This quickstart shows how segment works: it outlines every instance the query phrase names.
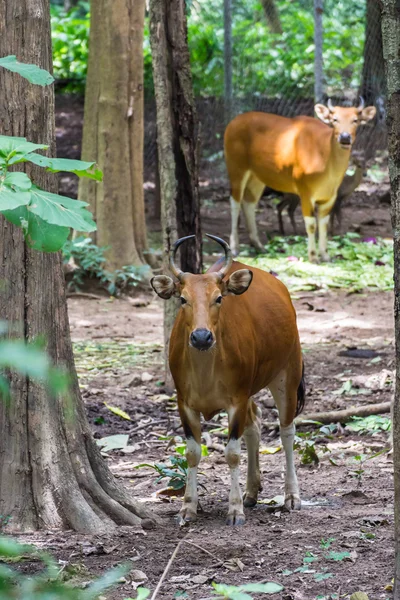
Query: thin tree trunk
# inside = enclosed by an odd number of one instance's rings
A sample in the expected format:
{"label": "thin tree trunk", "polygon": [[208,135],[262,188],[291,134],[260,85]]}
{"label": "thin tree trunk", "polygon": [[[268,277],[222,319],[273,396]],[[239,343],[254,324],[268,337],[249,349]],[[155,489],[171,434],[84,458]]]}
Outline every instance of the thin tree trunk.
{"label": "thin tree trunk", "polygon": [[382,99],[385,95],[385,83],[381,23],[381,3],[377,0],[366,0],[366,23],[362,79],[361,86],[359,92],[364,99],[367,105],[379,105],[378,98]]}
{"label": "thin tree trunk", "polygon": [[99,185],[83,179],[79,187],[79,198],[90,203],[98,226],[96,241],[97,245],[109,247],[106,253],[108,269],[114,270],[125,265],[141,265],[147,248],[147,241],[144,214],[143,181],[143,65],[142,46],[144,10],[144,0],[98,0],[91,3],[91,25],[88,75],[86,88],[82,158],[86,160],[95,160],[103,171],[104,179]]}
{"label": "thin tree trunk", "polygon": [[[10,404],[0,403],[0,514],[12,517],[5,528],[9,531],[23,531],[40,528],[70,528],[84,532],[99,532],[113,529],[116,523],[136,524],[149,515],[148,511],[128,495],[113,479],[91,435],[84,411],[75,370],[69,328],[61,254],[41,254],[26,247],[20,230],[7,222],[0,216],[0,279],[4,284],[0,291],[0,315],[10,323],[20,325],[20,335],[29,341],[44,335],[49,355],[55,364],[67,367],[71,374],[72,384],[69,397],[51,397],[45,387],[16,374],[10,375],[12,398]],[[14,73],[0,70],[0,134],[26,137],[31,141],[49,144],[49,155],[55,156],[54,88],[33,86]],[[20,61],[36,64],[52,71],[49,0],[0,0],[0,55],[15,54]],[[34,165],[25,169],[36,184],[49,191],[57,192],[57,179]]]}
{"label": "thin tree trunk", "polygon": [[398,0],[382,0],[382,36],[387,88],[387,120],[389,147],[389,170],[391,185],[392,217],[392,225],[394,233],[394,307],[396,351],[396,385],[393,412],[393,454],[394,478],[395,547],[394,600],[400,600],[400,238],[399,234],[400,228],[400,64],[399,60],[400,52],[400,5]]}
{"label": "thin tree trunk", "polygon": [[323,0],[314,0],[314,44],[315,48],[314,63],[315,83],[314,84],[314,98],[316,103],[322,102],[323,96],[323,23],[322,19],[323,15]]}
{"label": "thin tree trunk", "polygon": [[283,33],[278,10],[276,4],[275,0],[260,0],[264,10],[267,22],[271,32],[280,34]]}
{"label": "thin tree trunk", "polygon": [[224,0],[224,99],[225,123],[228,124],[232,118],[232,104],[233,92],[232,69],[232,0]]}
{"label": "thin tree trunk", "polygon": [[[157,114],[157,135],[160,181],[161,187],[161,211],[164,258],[163,262],[164,270],[168,270],[168,259],[170,250],[177,237],[195,234],[195,240],[182,246],[181,259],[181,269],[195,273],[201,272],[201,237],[198,186],[197,143],[197,124],[192,87],[187,37],[187,30],[184,0],[150,0],[150,37],[153,60],[153,69]],[[168,367],[169,336],[176,314],[178,303],[171,301],[164,304],[164,334],[166,357],[166,385],[171,388],[172,382]]]}

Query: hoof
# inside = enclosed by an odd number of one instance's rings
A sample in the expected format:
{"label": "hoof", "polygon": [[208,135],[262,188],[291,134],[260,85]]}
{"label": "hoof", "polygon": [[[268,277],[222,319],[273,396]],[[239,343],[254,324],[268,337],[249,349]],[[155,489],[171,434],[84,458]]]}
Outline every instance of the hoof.
{"label": "hoof", "polygon": [[240,514],[238,511],[232,511],[234,512],[228,514],[226,521],[226,525],[231,526],[239,526],[244,525],[245,521],[245,517],[242,511]]}
{"label": "hoof", "polygon": [[243,500],[244,507],[248,508],[253,507],[257,504],[257,497],[253,497],[251,496],[246,493]]}
{"label": "hoof", "polygon": [[300,497],[296,494],[289,494],[285,495],[285,506],[288,511],[296,510],[300,510],[301,508],[301,501]]}
{"label": "hoof", "polygon": [[251,246],[255,249],[257,253],[264,253],[266,252],[265,247],[260,243],[262,242],[251,242]]}
{"label": "hoof", "polygon": [[183,526],[196,520],[198,515],[194,512],[186,508],[183,508],[178,515],[177,520],[179,526]]}
{"label": "hoof", "polygon": [[331,261],[331,260],[330,256],[326,253],[321,253],[320,257],[321,261],[322,262],[326,263]]}
{"label": "hoof", "polygon": [[316,253],[312,253],[308,255],[308,259],[310,263],[317,264],[319,263],[319,261],[318,257]]}

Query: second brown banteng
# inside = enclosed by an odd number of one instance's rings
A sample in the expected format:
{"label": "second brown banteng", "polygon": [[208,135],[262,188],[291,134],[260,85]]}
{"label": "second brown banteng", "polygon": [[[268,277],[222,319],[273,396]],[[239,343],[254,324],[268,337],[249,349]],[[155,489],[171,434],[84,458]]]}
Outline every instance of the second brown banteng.
{"label": "second brown banteng", "polygon": [[299,195],[308,238],[308,256],[310,261],[317,261],[316,242],[316,225],[315,210],[318,205],[319,251],[321,260],[329,260],[327,249],[327,235],[330,213],[336,198],[337,192],[348,167],[351,149],[359,126],[374,118],[377,110],[372,106],[364,108],[363,100],[358,107],[338,107],[329,102],[327,106],[320,104],[315,105],[315,112],[319,119],[302,116],[290,118],[259,112],[250,112],[235,117],[226,128],[224,139],[225,158],[231,186],[231,216],[232,220],[231,247],[235,255],[239,252],[238,221],[241,206],[244,212],[251,243],[257,248],[263,250],[257,231],[255,213],[257,204],[266,185],[274,190]]}
{"label": "second brown banteng", "polygon": [[[288,509],[300,509],[301,503],[294,462],[293,445],[295,432],[294,419],[303,407],[305,394],[302,358],[295,311],[286,287],[278,279],[264,271],[233,261],[229,245],[221,239],[208,234],[224,248],[225,256],[204,274],[183,273],[175,264],[175,255],[179,246],[192,236],[180,239],[175,243],[170,259],[170,268],[177,280],[162,274],[151,279],[152,288],[162,298],[180,297],[181,305],[170,338],[169,364],[176,387],[179,412],[187,441],[188,479],[180,519],[182,523],[196,518],[198,501],[197,470],[201,454],[201,413],[207,421],[220,411],[227,411],[229,423],[228,441],[225,453],[231,474],[231,485],[227,523],[233,525],[245,523],[244,506],[256,505],[260,486],[259,453],[261,412],[252,399],[253,395],[265,387],[270,389],[278,409],[281,437],[286,459],[285,504]],[[248,457],[247,481],[244,504],[239,483],[240,447],[242,436],[246,442]]]}

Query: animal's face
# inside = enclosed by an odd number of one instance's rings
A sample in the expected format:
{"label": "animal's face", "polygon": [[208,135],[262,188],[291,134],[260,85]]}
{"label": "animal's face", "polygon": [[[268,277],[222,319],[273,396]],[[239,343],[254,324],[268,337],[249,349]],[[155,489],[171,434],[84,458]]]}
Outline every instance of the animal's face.
{"label": "animal's face", "polygon": [[366,123],[374,118],[377,110],[374,106],[364,107],[362,102],[359,107],[345,107],[333,106],[329,100],[327,106],[320,104],[315,105],[315,112],[318,118],[333,128],[335,137],[342,148],[346,149],[350,149],[354,142],[358,126]]}
{"label": "animal's face", "polygon": [[155,292],[163,299],[168,299],[174,296],[180,298],[181,309],[189,339],[189,345],[198,351],[207,351],[213,348],[216,342],[216,334],[220,312],[224,301],[224,297],[228,295],[240,295],[248,289],[251,283],[253,275],[249,269],[242,269],[232,273],[227,281],[222,281],[220,274],[214,272],[198,275],[183,273],[178,282],[167,276],[163,275],[152,277],[151,284]]}

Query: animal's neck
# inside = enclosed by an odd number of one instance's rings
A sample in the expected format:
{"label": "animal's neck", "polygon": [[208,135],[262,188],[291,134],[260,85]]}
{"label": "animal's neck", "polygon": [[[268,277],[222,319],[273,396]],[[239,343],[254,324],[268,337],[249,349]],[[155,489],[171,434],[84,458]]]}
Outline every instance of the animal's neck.
{"label": "animal's neck", "polygon": [[333,130],[332,129],[331,144],[331,155],[334,161],[338,168],[342,168],[345,172],[348,166],[349,161],[350,157],[351,149],[352,148],[346,149],[341,146],[337,140]]}

